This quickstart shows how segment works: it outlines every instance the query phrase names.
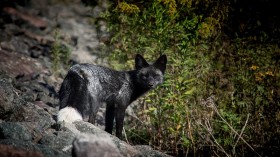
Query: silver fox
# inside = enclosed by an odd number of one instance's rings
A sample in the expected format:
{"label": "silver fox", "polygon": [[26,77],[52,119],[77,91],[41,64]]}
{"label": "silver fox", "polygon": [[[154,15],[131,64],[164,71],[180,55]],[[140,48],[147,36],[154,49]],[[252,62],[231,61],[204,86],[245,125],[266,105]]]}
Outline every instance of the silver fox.
{"label": "silver fox", "polygon": [[136,99],[148,91],[155,88],[159,84],[163,83],[164,75],[166,69],[167,59],[166,55],[161,55],[153,64],[149,64],[141,55],[137,54],[135,58],[135,70],[127,71],[118,71],[97,65],[87,64],[77,64],[71,67],[62,84],[59,92],[60,108],[57,119],[59,121],[72,122],[78,120],[83,120],[94,124],[96,115],[97,112],[102,103],[106,103],[105,129],[108,133],[112,134],[114,118],[116,123],[116,136],[120,138],[122,137],[123,122],[126,108]]}

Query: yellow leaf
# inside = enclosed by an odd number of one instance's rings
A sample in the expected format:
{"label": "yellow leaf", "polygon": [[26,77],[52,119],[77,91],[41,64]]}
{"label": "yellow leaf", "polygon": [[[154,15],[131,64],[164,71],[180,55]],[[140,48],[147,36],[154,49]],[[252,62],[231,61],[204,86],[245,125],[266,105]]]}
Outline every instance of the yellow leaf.
{"label": "yellow leaf", "polygon": [[176,129],[179,130],[181,127],[181,125],[179,124]]}

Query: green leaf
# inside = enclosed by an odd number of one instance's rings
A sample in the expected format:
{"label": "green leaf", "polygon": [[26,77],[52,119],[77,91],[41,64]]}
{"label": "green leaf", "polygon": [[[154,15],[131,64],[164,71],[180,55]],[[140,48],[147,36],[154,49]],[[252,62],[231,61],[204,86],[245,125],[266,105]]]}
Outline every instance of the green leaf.
{"label": "green leaf", "polygon": [[192,95],[195,90],[194,86],[192,89],[185,92],[184,95]]}

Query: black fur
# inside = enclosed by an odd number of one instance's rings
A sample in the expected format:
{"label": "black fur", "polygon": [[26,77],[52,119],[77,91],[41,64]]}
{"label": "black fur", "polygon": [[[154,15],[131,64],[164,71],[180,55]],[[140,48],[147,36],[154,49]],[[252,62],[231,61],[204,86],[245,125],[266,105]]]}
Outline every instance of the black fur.
{"label": "black fur", "polygon": [[166,55],[160,56],[154,64],[148,64],[147,62],[141,55],[137,54],[135,58],[135,70],[129,71],[116,71],[105,67],[89,64],[76,64],[70,69],[61,86],[59,94],[60,102],[60,109],[70,106],[76,109],[82,116],[84,120],[87,120],[94,125],[96,113],[103,102],[106,104],[105,130],[112,134],[114,118],[116,122],[116,136],[120,138],[122,134],[124,115],[125,117],[125,111],[129,104],[145,93],[163,82],[163,77],[166,67],[167,59]]}

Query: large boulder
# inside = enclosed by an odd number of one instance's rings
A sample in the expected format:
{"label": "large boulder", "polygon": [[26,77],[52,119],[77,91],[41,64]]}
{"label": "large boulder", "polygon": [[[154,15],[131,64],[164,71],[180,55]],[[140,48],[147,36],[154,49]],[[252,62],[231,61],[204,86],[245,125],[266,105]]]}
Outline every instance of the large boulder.
{"label": "large boulder", "polygon": [[72,144],[76,136],[75,133],[74,133],[67,128],[65,127],[60,129],[59,130],[52,133],[47,133],[43,135],[43,136],[38,143],[48,146],[52,148],[60,151],[66,154],[71,155],[72,152],[71,151]]}
{"label": "large boulder", "polygon": [[26,141],[31,141],[32,139],[32,137],[28,129],[21,125],[17,123],[7,122],[2,122],[4,123],[0,123],[0,139],[12,139]]}
{"label": "large boulder", "polygon": [[[95,126],[90,123],[82,121],[77,121],[73,123],[65,123],[63,122],[59,124],[61,126],[59,130],[59,134],[55,133],[56,134],[56,138],[51,137],[55,140],[54,141],[67,136],[70,141],[63,143],[66,145],[60,145],[60,151],[68,152],[72,149],[73,156],[80,157],[80,153],[87,157],[96,157],[90,154],[96,153],[101,156],[105,156],[109,154],[117,157],[121,156],[128,157],[132,156],[136,157],[140,156],[145,157],[155,156],[160,157],[167,157],[168,155],[155,150],[148,146],[132,146],[125,142],[99,128]],[[59,141],[55,142],[49,142],[52,143],[49,147],[54,147],[53,143],[59,143]],[[62,133],[65,132],[66,134]]]}
{"label": "large boulder", "polygon": [[2,72],[2,74],[0,71],[0,119],[5,119],[8,117],[15,111],[22,106],[25,102],[21,99],[17,89],[14,88],[12,84],[13,80],[12,78]]}
{"label": "large boulder", "polygon": [[41,154],[45,157],[70,157],[70,155],[67,155],[47,146],[38,144],[36,144],[30,141],[26,141],[10,139],[0,139],[0,145],[6,145],[11,146],[18,149],[27,151],[38,152]]}
{"label": "large boulder", "polygon": [[22,150],[15,148],[11,146],[5,145],[0,145],[0,156],[3,157],[42,157],[44,156],[40,153],[36,151],[32,151]]}
{"label": "large boulder", "polygon": [[122,157],[122,156],[114,143],[110,137],[108,136],[84,135],[77,137],[73,143],[73,152],[72,150],[73,157]]}

